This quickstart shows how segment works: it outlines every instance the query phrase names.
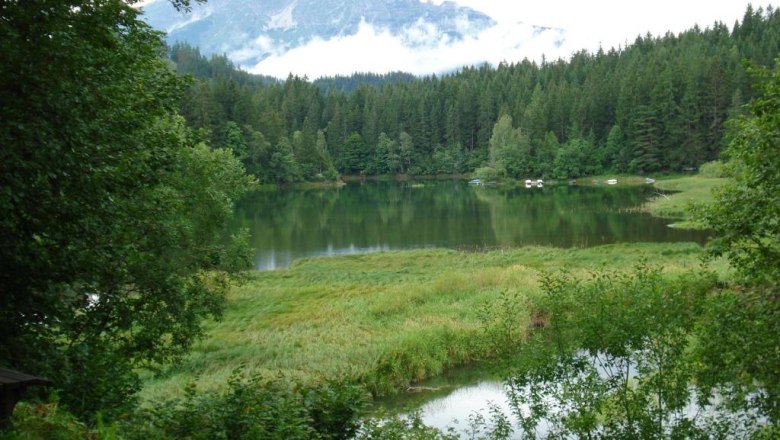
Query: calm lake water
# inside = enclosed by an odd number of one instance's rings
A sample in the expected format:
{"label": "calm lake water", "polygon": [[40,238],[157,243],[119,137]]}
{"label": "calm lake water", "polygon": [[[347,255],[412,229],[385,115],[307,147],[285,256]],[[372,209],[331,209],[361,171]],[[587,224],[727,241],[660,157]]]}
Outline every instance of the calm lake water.
{"label": "calm lake water", "polygon": [[432,247],[443,247],[469,250],[527,245],[549,245],[559,247],[583,247],[619,242],[655,242],[692,241],[702,243],[706,240],[706,232],[677,230],[666,226],[671,222],[630,209],[639,206],[654,193],[653,187],[587,186],[550,186],[543,188],[486,188],[469,186],[465,181],[449,181],[351,183],[339,189],[307,190],[285,190],[255,193],[239,204],[232,228],[249,228],[258,270],[270,270],[287,267],[294,259],[311,256],[334,255]]}

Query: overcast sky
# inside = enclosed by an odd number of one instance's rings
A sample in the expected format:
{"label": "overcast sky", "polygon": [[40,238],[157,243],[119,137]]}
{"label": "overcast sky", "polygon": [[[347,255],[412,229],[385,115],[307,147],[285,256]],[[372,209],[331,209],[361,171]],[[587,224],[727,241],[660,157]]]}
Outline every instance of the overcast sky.
{"label": "overcast sky", "polygon": [[[386,72],[399,70],[419,74],[425,74],[449,71],[464,65],[478,64],[485,60],[495,65],[502,61],[519,61],[526,58],[539,61],[543,54],[549,60],[568,57],[574,52],[584,48],[594,52],[600,46],[607,49],[624,45],[633,41],[638,34],[663,35],[666,31],[679,32],[698,24],[703,28],[721,20],[730,27],[741,18],[750,1],[744,0],[545,0],[454,0],[459,4],[484,12],[497,22],[496,26],[484,32],[477,38],[455,43],[438,39],[413,49],[403,45],[399,39],[367,25],[361,27],[357,35],[328,41],[316,41],[286,53],[273,56],[254,66],[243,66],[255,73],[284,77],[290,72],[313,79],[324,75],[347,74],[357,71]],[[560,33],[553,31],[535,35],[533,25],[563,29]],[[560,47],[555,46],[561,36],[565,39]],[[421,0],[439,3],[443,0]]]}
{"label": "overcast sky", "polygon": [[[241,62],[242,50],[228,55],[249,71],[284,78],[290,73],[315,79],[321,76],[359,72],[378,72],[403,71],[421,75],[451,71],[465,65],[520,61],[524,58],[539,61],[543,55],[549,60],[564,58],[581,49],[595,51],[601,46],[606,50],[631,43],[640,34],[662,35],[668,31],[677,33],[698,24],[702,28],[710,26],[716,21],[722,21],[731,27],[736,20],[741,20],[750,0],[453,0],[459,4],[483,12],[493,18],[498,24],[475,37],[456,42],[439,35],[426,33],[424,28],[412,29],[403,38],[415,40],[414,48],[404,45],[401,38],[366,24],[362,25],[356,35],[326,41],[316,40],[290,51],[270,50],[274,54],[257,65],[247,65]],[[259,38],[256,47],[246,48],[244,54],[259,50],[268,51]],[[532,26],[544,26],[557,29],[538,34]],[[420,0],[439,4],[444,0]],[[763,4],[753,1],[754,8]]]}

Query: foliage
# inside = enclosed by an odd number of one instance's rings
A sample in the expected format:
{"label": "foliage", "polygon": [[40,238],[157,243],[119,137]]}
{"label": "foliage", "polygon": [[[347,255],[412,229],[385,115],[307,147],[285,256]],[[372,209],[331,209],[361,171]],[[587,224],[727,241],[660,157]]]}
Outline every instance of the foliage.
{"label": "foliage", "polygon": [[366,395],[361,389],[343,383],[329,382],[314,386],[295,383],[282,378],[269,380],[257,376],[247,377],[237,369],[230,378],[226,387],[219,392],[198,392],[194,385],[188,386],[182,398],[165,399],[148,404],[135,413],[131,420],[124,423],[124,435],[129,439],[166,438],[211,439],[249,439],[266,438],[335,440],[352,438],[358,428],[357,417],[365,402]]}
{"label": "foliage", "polygon": [[749,112],[734,121],[732,127],[734,131],[727,151],[734,174],[734,181],[715,192],[715,203],[699,210],[699,218],[716,233],[710,247],[712,255],[726,255],[735,267],[751,281],[770,284],[775,296],[778,292],[777,287],[780,280],[780,197],[780,58],[773,69],[753,68],[751,72],[762,79],[758,87],[762,94],[747,106]]}
{"label": "foliage", "polygon": [[451,432],[445,433],[437,429],[425,425],[419,413],[413,413],[408,417],[371,418],[363,422],[355,438],[357,440],[456,440],[461,437]]}
{"label": "foliage", "polygon": [[[133,404],[132,396],[139,386],[136,368],[157,366],[180,357],[201,333],[200,322],[205,316],[219,316],[228,280],[216,271],[228,260],[221,232],[236,200],[251,183],[229,151],[213,150],[195,141],[175,112],[180,94],[186,85],[160,57],[163,46],[159,35],[138,19],[138,11],[123,1],[73,2],[34,0],[2,4],[0,27],[0,139],[0,210],[0,241],[0,364],[51,378],[62,391],[62,402],[78,415],[88,417],[100,409],[108,418]],[[185,8],[189,1],[173,2]]]}
{"label": "foliage", "polygon": [[481,324],[486,334],[486,339],[496,353],[503,356],[509,355],[520,346],[527,334],[526,330],[530,324],[529,315],[518,292],[501,291],[495,299],[485,303],[479,312]]}
{"label": "foliage", "polygon": [[74,416],[65,411],[56,403],[36,403],[21,402],[16,406],[11,423],[11,429],[0,431],[0,439],[7,440],[81,440],[87,438],[111,438],[97,435]]}
{"label": "foliage", "polygon": [[508,115],[504,115],[496,122],[490,139],[489,148],[489,166],[498,169],[505,170],[509,177],[518,178],[525,176],[530,170],[530,142],[527,136],[520,130],[512,127],[512,118]]}
{"label": "foliage", "polygon": [[729,173],[723,162],[719,161],[713,161],[702,164],[699,168],[699,174],[704,177],[717,178],[724,178],[729,177]]}
{"label": "foliage", "polygon": [[707,386],[695,380],[707,376],[695,374],[706,359],[692,354],[700,340],[708,347],[718,346],[722,351],[729,343],[699,332],[698,325],[709,326],[711,317],[704,309],[722,296],[709,297],[709,292],[714,285],[714,278],[706,272],[692,272],[678,279],[664,278],[659,270],[640,264],[633,273],[596,272],[588,281],[582,281],[564,272],[543,275],[541,281],[543,294],[536,302],[549,319],[549,326],[521,348],[520,359],[526,359],[509,381],[509,396],[513,412],[518,416],[521,428],[526,435],[550,438],[678,438],[747,437],[759,430],[761,416],[769,414],[754,405],[731,406],[717,399],[736,378],[730,377],[716,386]]}
{"label": "foliage", "polygon": [[780,58],[773,69],[752,68],[751,72],[762,79],[758,85],[761,94],[747,106],[748,112],[733,120],[731,142],[726,152],[729,158],[729,169],[735,177],[714,193],[714,203],[697,208],[698,218],[716,233],[708,248],[710,256],[725,255],[741,275],[745,285],[742,290],[722,297],[720,302],[713,304],[710,313],[717,318],[703,328],[707,336],[727,343],[727,350],[704,339],[701,350],[708,361],[704,382],[710,384],[728,383],[729,377],[738,379],[726,395],[740,407],[756,407],[777,425],[780,415],[780,377],[776,366],[780,362],[777,336],[780,320],[778,301],[780,278],[780,210],[777,202],[780,198]]}
{"label": "foliage", "polygon": [[480,179],[486,182],[494,182],[502,177],[502,171],[492,167],[487,166],[485,167],[481,167],[477,169],[472,173],[472,177]]}
{"label": "foliage", "polygon": [[597,162],[597,159],[592,142],[588,140],[580,138],[575,138],[568,142],[559,149],[553,163],[553,173],[555,177],[560,179],[573,178],[596,174],[601,171]]}

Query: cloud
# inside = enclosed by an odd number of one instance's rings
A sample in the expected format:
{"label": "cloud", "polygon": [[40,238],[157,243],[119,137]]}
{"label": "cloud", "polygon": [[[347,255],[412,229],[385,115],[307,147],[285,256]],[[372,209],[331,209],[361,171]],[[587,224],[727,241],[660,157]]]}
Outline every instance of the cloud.
{"label": "cloud", "polygon": [[246,66],[250,72],[283,78],[292,73],[314,79],[319,77],[356,72],[368,72],[385,73],[395,71],[403,71],[419,75],[451,71],[466,65],[477,65],[487,62],[495,64],[504,61],[519,61],[524,58],[537,59],[544,53],[549,57],[561,51],[556,45],[564,36],[563,31],[556,29],[546,29],[541,31],[536,27],[521,23],[500,23],[476,35],[455,39],[440,32],[436,26],[419,19],[415,24],[406,28],[398,35],[392,35],[388,30],[374,27],[363,20],[355,34],[326,40],[317,39],[288,51],[274,49],[265,59],[253,66]]}
{"label": "cloud", "polygon": [[[479,31],[464,13],[455,19],[455,33],[444,33],[436,25],[421,18],[397,33],[362,21],[355,34],[328,39],[316,38],[296,47],[268,36],[261,36],[238,48],[229,49],[228,57],[251,72],[284,78],[290,73],[312,78],[357,72],[377,72],[404,71],[420,75],[452,71],[466,65],[478,65],[483,63],[518,62],[526,58],[533,60],[567,58],[573,53],[582,49],[594,51],[600,48],[622,47],[634,41],[637,35],[663,35],[666,31],[679,32],[698,24],[703,29],[719,19],[729,25],[741,17],[750,0],[732,0],[728,2],[713,2],[709,0],[656,0],[652,1],[596,0],[587,3],[580,0],[552,0],[545,2],[522,0],[454,0],[458,4],[484,13],[495,19],[495,26]],[[294,25],[293,12],[297,5],[297,0],[276,12],[269,28],[287,29]],[[448,0],[419,0],[426,3],[441,4]]]}

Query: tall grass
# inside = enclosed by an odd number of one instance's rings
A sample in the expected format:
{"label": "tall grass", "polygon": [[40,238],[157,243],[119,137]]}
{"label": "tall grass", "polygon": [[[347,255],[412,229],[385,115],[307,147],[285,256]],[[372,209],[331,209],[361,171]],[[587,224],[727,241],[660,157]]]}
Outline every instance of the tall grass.
{"label": "tall grass", "polygon": [[[666,271],[675,272],[698,265],[701,248],[694,244],[618,244],[586,249],[565,249],[534,247],[478,253],[469,253],[446,250],[422,250],[300,260],[287,270],[250,273],[246,282],[232,290],[224,319],[208,324],[207,336],[184,362],[159,377],[148,379],[142,397],[151,398],[179,392],[192,380],[205,389],[223,386],[237,366],[242,365],[250,372],[271,376],[281,375],[306,381],[333,379],[360,382],[376,395],[388,394],[454,366],[466,364],[494,356],[496,351],[486,327],[485,311],[505,294],[520,297],[539,294],[538,271],[567,267],[575,274],[583,274],[594,268],[628,269],[642,259],[662,261]],[[526,317],[518,320],[520,331],[527,327],[532,310],[523,310]]]}

